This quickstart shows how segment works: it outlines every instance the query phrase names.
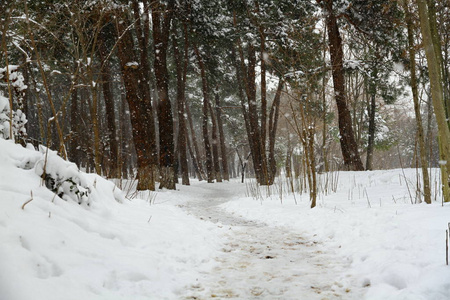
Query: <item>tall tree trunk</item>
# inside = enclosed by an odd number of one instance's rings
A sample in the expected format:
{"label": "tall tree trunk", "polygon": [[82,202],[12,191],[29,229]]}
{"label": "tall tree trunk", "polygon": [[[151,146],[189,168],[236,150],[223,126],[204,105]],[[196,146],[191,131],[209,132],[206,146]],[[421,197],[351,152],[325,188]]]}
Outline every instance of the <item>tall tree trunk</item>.
{"label": "tall tree trunk", "polygon": [[261,120],[260,141],[261,163],[261,171],[266,185],[272,184],[271,182],[268,170],[268,164],[266,152],[266,147],[267,115],[267,96],[266,73],[266,61],[268,54],[266,53],[265,42],[265,35],[263,27],[261,25],[260,30],[261,47],[260,51],[261,71]]}
{"label": "tall tree trunk", "polygon": [[[248,61],[247,67],[245,63],[244,52],[242,48],[243,43],[238,36],[236,43],[238,47],[239,59],[239,64],[237,63],[232,52],[232,58],[235,62],[237,76],[237,80],[244,85],[248,106],[248,112],[246,112],[245,105],[241,103],[244,112],[244,116],[248,117],[248,124],[246,124],[247,133],[251,151],[254,171],[255,171],[255,176],[259,184],[265,185],[269,184],[267,168],[267,162],[262,152],[261,143],[261,129],[259,124],[259,120],[256,102],[256,70],[256,51],[254,46],[250,42],[247,47]],[[233,25],[236,29],[238,27],[236,13],[237,12],[233,11]]]}
{"label": "tall tree trunk", "polygon": [[158,106],[159,135],[160,153],[159,159],[160,165],[160,184],[159,188],[175,189],[174,153],[174,141],[173,118],[171,105],[169,97],[168,86],[167,53],[170,26],[174,8],[174,0],[169,0],[166,6],[159,0],[151,2],[153,29],[154,55],[154,68],[159,101]]}
{"label": "tall tree trunk", "polygon": [[450,192],[449,188],[450,180],[449,176],[450,170],[450,132],[446,118],[443,94],[439,50],[437,43],[436,45],[438,36],[433,39],[432,31],[433,32],[430,22],[432,18],[429,14],[427,4],[425,0],[416,0],[418,5],[421,30],[427,59],[430,81],[432,98],[438,129],[440,149],[440,155],[442,178],[443,195],[446,202],[450,202]]}
{"label": "tall tree trunk", "polygon": [[253,152],[252,153],[255,165],[254,166],[255,174],[258,180],[261,185],[268,185],[267,177],[267,173],[264,173],[265,167],[263,167],[264,163],[262,154],[261,143],[261,131],[259,125],[259,119],[257,110],[256,99],[256,55],[255,48],[250,44],[248,47],[248,56],[247,79],[245,82],[247,85],[247,95],[248,105],[249,121],[251,132],[252,139],[251,140]]}
{"label": "tall tree trunk", "polygon": [[117,46],[117,53],[120,62],[122,75],[126,92],[126,98],[129,107],[134,144],[137,157],[138,182],[138,190],[155,190],[155,183],[152,175],[153,173],[152,156],[151,145],[147,135],[149,123],[148,125],[147,108],[148,104],[143,103],[144,99],[141,96],[138,83],[140,78],[139,69],[131,62],[136,62],[134,51],[134,46],[132,34],[128,29],[129,24],[126,17],[122,14],[123,18],[116,18],[116,23],[117,35],[121,36]]}
{"label": "tall tree trunk", "polygon": [[192,148],[192,146],[188,137],[187,138],[187,147],[189,154],[191,158],[194,174],[196,175],[199,181],[201,181],[203,180],[203,176],[201,172],[200,173],[200,168],[196,157]]}
{"label": "tall tree trunk", "polygon": [[[79,125],[80,115],[78,105],[78,89],[73,89],[71,94],[70,115],[70,127],[71,125],[70,132],[71,130],[69,145],[69,152],[70,154],[69,159],[78,165],[82,162],[80,160],[79,139]],[[39,107],[40,106],[38,103],[38,115],[41,113]],[[37,101],[40,102],[40,98],[37,98]],[[77,78],[72,79],[76,82]],[[42,140],[45,136],[41,136]]]}
{"label": "tall tree trunk", "polygon": [[212,148],[213,160],[214,176],[217,182],[222,182],[222,177],[220,165],[219,144],[218,131],[217,126],[217,122],[214,110],[213,109],[211,103],[208,103],[209,108],[211,116],[212,128]]}
{"label": "tall tree trunk", "polygon": [[219,137],[221,153],[221,158],[223,175],[223,179],[227,181],[229,181],[230,177],[228,163],[227,151],[225,143],[225,138],[222,119],[221,110],[220,97],[218,93],[215,94],[216,112],[217,122],[219,133]]}
{"label": "tall tree trunk", "polygon": [[[437,59],[438,60],[441,72],[441,80],[446,78],[445,74],[446,74],[445,68],[443,64],[442,50],[441,43],[441,38],[438,29],[436,11],[436,0],[427,0],[428,8],[428,15],[430,24],[431,36],[434,46]],[[446,85],[446,81],[442,81],[443,98],[445,113],[447,120],[447,124],[450,129],[450,118],[449,120],[450,112],[450,98],[446,97],[447,95]]]}
{"label": "tall tree trunk", "polygon": [[429,175],[428,173],[427,152],[425,148],[425,143],[423,126],[421,113],[420,108],[419,96],[418,91],[416,71],[415,56],[414,31],[412,17],[411,13],[409,9],[409,0],[404,0],[403,5],[406,19],[408,35],[408,42],[409,58],[411,74],[411,80],[410,84],[412,90],[417,129],[417,135],[419,143],[419,148],[424,190],[424,199],[426,203],[431,204],[431,192]]}
{"label": "tall tree trunk", "polygon": [[[204,177],[204,171],[199,161],[198,161],[201,156],[200,155],[199,149],[195,132],[192,119],[192,116],[188,105],[186,105],[185,108],[188,121],[189,127],[191,134],[192,142],[194,149],[194,153],[191,148],[190,150],[191,156],[196,171],[198,171],[198,177],[199,181],[202,181]],[[187,135],[187,139],[189,142],[189,138]]]}
{"label": "tall tree trunk", "polygon": [[154,112],[151,94],[150,78],[151,68],[149,61],[149,52],[150,26],[149,9],[150,5],[149,1],[144,1],[144,5],[143,16],[141,17],[137,0],[134,0],[134,14],[136,22],[135,25],[137,33],[140,52],[140,57],[139,74],[140,78],[139,87],[145,104],[145,108],[147,113],[146,116],[148,119],[147,134],[151,144],[151,159],[155,169],[158,169],[158,152],[156,140],[156,134]]}
{"label": "tall tree trunk", "polygon": [[[322,81],[322,90],[321,88],[322,96],[322,103],[323,109],[322,120],[323,124],[322,133],[322,144],[321,148],[323,163],[323,172],[329,172],[329,165],[327,155],[328,151],[327,140],[327,106],[326,87],[328,80],[327,76],[323,76]],[[325,29],[323,35],[323,68],[326,69],[327,67],[326,57],[327,55],[326,38],[327,34]]]}
{"label": "tall tree trunk", "polygon": [[179,164],[182,177],[182,185],[190,185],[189,176],[188,164],[187,159],[187,141],[186,134],[187,134],[185,118],[185,88],[187,68],[188,52],[187,54],[188,49],[187,38],[186,34],[184,34],[185,44],[184,51],[184,55],[182,59],[175,36],[173,36],[173,45],[176,68],[177,78],[177,91],[178,125],[178,139],[177,141],[179,157]]}
{"label": "tall tree trunk", "polygon": [[202,114],[203,112],[202,128],[203,138],[205,149],[206,161],[206,165],[207,179],[208,183],[212,183],[214,178],[213,173],[213,166],[211,148],[209,140],[208,129],[208,120],[209,96],[209,89],[206,76],[205,67],[202,59],[198,49],[196,45],[194,45],[194,49],[200,69],[202,82],[202,89],[204,98],[203,101]]}
{"label": "tall tree trunk", "polygon": [[[137,38],[140,53],[138,71],[138,86],[142,101],[143,115],[146,133],[145,133],[151,153],[150,159],[150,164],[147,168],[146,180],[154,184],[158,166],[156,139],[154,117],[151,94],[150,83],[150,66],[148,56],[148,49],[150,28],[149,21],[149,4],[144,2],[144,16],[141,17],[138,0],[133,0],[133,8]],[[138,180],[138,189],[146,189],[145,182]],[[142,182],[143,186],[139,186]]]}
{"label": "tall tree trunk", "polygon": [[350,170],[359,171],[364,170],[364,168],[359,153],[352,126],[352,119],[346,103],[345,84],[343,65],[343,47],[336,16],[333,10],[333,0],[316,0],[323,5],[322,6],[325,12],[326,18],[326,24],[328,35],[329,48],[332,67],[332,73],[335,96],[338,112],[338,119],[340,135],[340,144],[345,166]]}
{"label": "tall tree trunk", "polygon": [[109,49],[107,49],[106,42],[108,38],[107,34],[103,31],[99,33],[98,42],[98,51],[100,58],[102,67],[101,72],[101,83],[105,108],[107,128],[107,134],[109,147],[108,160],[109,173],[106,175],[111,178],[119,178],[120,174],[118,166],[118,141],[115,120],[115,114],[114,101],[111,86],[111,72],[109,64],[107,60]]}
{"label": "tall tree trunk", "polygon": [[130,128],[129,119],[127,116],[127,111],[129,112],[128,104],[126,100],[126,95],[125,97],[122,93],[121,98],[120,112],[119,119],[120,123],[119,129],[120,145],[120,149],[119,153],[120,161],[119,165],[121,172],[122,178],[128,179],[129,177],[128,171],[129,161],[129,144],[127,138],[131,135],[129,134]]}
{"label": "tall tree trunk", "polygon": [[[242,62],[238,62],[236,56],[235,49],[234,46],[231,50],[231,55],[232,63],[235,65],[237,83],[238,87],[238,93],[239,97],[246,130],[247,135],[247,139],[251,148],[250,152],[252,153],[254,151],[252,147],[254,145],[253,140],[253,135],[251,134],[251,130],[249,118],[249,114],[246,108],[245,102],[244,89],[244,82],[246,78],[244,74],[245,67]],[[240,48],[238,53],[242,54],[242,50]],[[253,164],[256,164],[254,159],[252,155]],[[242,55],[239,59],[243,59],[243,55]],[[238,44],[240,41],[238,38]]]}
{"label": "tall tree trunk", "polygon": [[292,167],[291,169],[292,163],[292,151],[291,140],[289,134],[288,135],[288,144],[286,148],[285,168],[286,177],[289,178],[293,177],[292,176]]}
{"label": "tall tree trunk", "polygon": [[374,149],[375,133],[376,126],[375,125],[375,121],[376,103],[375,99],[376,94],[375,91],[372,91],[370,97],[370,101],[368,109],[369,117],[368,139],[367,153],[366,162],[366,170],[372,170],[373,168],[373,153]]}
{"label": "tall tree trunk", "polygon": [[269,119],[269,172],[269,176],[270,184],[273,184],[277,172],[275,154],[275,143],[279,114],[281,98],[281,94],[283,87],[283,81],[281,77],[279,80],[277,90],[270,110]]}

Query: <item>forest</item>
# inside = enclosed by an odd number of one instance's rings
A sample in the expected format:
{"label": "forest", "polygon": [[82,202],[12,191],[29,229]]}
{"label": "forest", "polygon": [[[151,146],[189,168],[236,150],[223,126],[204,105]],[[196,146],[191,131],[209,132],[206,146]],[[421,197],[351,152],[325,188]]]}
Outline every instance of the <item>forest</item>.
{"label": "forest", "polygon": [[316,206],[318,174],[335,170],[357,171],[414,167],[421,170],[423,201],[431,203],[429,167],[441,169],[443,196],[449,202],[450,142],[450,33],[449,2],[430,0],[216,0],[157,0],[31,1],[3,0],[0,16],[0,136],[20,144],[44,145],[88,172],[94,172],[104,177],[138,180],[137,190],[176,189],[176,184],[189,185],[192,178],[213,183],[246,176],[255,178],[260,186],[273,185],[277,177],[300,178],[309,191],[312,207]]}
{"label": "forest", "polygon": [[449,300],[450,287],[450,0],[0,0],[0,300],[205,300],[209,299],[266,300],[364,299],[371,300]]}

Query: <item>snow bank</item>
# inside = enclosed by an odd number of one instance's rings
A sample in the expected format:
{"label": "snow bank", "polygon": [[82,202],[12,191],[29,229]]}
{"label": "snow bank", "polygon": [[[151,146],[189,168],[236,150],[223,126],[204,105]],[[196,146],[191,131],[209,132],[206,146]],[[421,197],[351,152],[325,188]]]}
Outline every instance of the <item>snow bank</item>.
{"label": "snow bank", "polygon": [[[199,205],[210,199],[223,201],[243,190],[243,185],[233,182],[220,185],[196,184],[190,187],[181,187],[181,191],[165,191],[157,193],[156,205],[150,205],[153,196],[141,194],[142,200],[127,200],[114,184],[96,175],[80,172],[76,166],[58,157],[55,153],[42,148],[38,151],[22,147],[0,138],[0,300],[159,299],[180,299],[189,294],[187,289],[208,274],[219,264],[215,258],[225,255],[221,249],[227,248],[223,232],[232,233],[231,227],[203,221],[187,214],[177,206],[192,204],[199,197],[203,197]],[[343,172],[329,178],[336,192],[318,198],[318,207],[309,209],[309,195],[283,195],[282,202],[277,192],[258,201],[251,198],[240,198],[220,205],[236,218],[240,216],[291,231],[317,247],[317,251],[337,253],[337,257],[349,263],[351,267],[346,274],[336,274],[335,282],[328,282],[343,294],[354,289],[366,289],[365,299],[447,299],[450,294],[450,267],[445,265],[445,245],[444,234],[450,220],[450,205],[437,203],[411,205],[410,194],[414,200],[416,181],[416,170],[405,170],[407,181],[400,170],[367,172]],[[41,179],[46,161],[46,172],[60,184],[45,186]],[[81,201],[73,185],[81,192],[89,191]],[[300,272],[306,274],[315,266],[307,267]],[[433,171],[433,185],[440,172]]]}
{"label": "snow bank", "polygon": [[[407,181],[400,170],[368,172],[340,172],[336,192],[319,198],[317,207],[310,210],[309,195],[284,196],[282,205],[278,193],[257,201],[252,198],[244,198],[221,205],[225,210],[252,220],[262,221],[272,226],[284,226],[322,245],[324,251],[331,249],[338,251],[343,260],[351,262],[351,271],[347,274],[335,274],[343,285],[343,290],[352,288],[346,280],[348,274],[359,278],[358,286],[367,288],[366,299],[449,299],[450,291],[450,266],[445,266],[445,230],[450,219],[450,204],[445,204],[443,208],[440,203],[411,205],[410,192],[414,198],[416,170],[405,170]],[[436,169],[433,177],[439,176]]]}
{"label": "snow bank", "polygon": [[[74,165],[59,158],[55,153],[49,152],[47,172],[60,179],[71,178],[80,185],[90,189],[88,206],[84,201],[81,206],[71,198],[60,197],[43,185],[40,176],[45,153],[21,147],[11,142],[0,139],[0,298],[4,300],[24,300],[135,299],[177,299],[184,293],[184,287],[193,283],[202,270],[211,268],[217,263],[211,259],[221,248],[215,233],[216,228],[187,215],[177,207],[163,204],[151,206],[144,200],[125,200],[120,190],[113,184],[96,175],[82,173]],[[163,202],[174,195],[167,193],[157,197]],[[22,210],[22,204],[33,198]],[[64,186],[65,195],[70,195]]]}

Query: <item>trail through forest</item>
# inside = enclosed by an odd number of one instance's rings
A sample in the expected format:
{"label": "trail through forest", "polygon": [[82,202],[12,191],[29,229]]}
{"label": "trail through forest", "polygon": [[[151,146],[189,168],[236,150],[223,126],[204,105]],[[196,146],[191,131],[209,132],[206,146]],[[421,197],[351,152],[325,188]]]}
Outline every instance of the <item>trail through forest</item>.
{"label": "trail through forest", "polygon": [[[450,270],[445,263],[444,231],[448,228],[449,205],[440,203],[411,205],[411,184],[416,182],[417,171],[413,169],[364,172],[341,172],[332,193],[321,195],[317,208],[311,209],[308,195],[277,194],[275,190],[268,195],[262,186],[259,201],[245,195],[246,185],[236,180],[214,184],[193,180],[190,186],[177,185],[177,189],[135,193],[129,188],[135,197],[127,197],[114,184],[97,175],[84,173],[52,152],[40,152],[0,139],[0,258],[0,300],[105,300],[256,299],[260,300],[343,299],[422,299],[447,300],[450,293]],[[91,190],[89,197],[72,199],[69,192],[61,198],[43,184],[40,175],[45,161],[49,162],[46,170],[56,178],[74,176],[79,180],[81,190]],[[440,171],[436,168],[432,173],[434,179]],[[433,194],[439,200],[441,195]]]}
{"label": "trail through forest", "polygon": [[209,272],[203,273],[203,277],[197,279],[197,283],[190,286],[187,294],[186,299],[333,299],[361,299],[364,292],[364,287],[350,288],[357,281],[349,275],[345,275],[350,266],[350,262],[345,261],[340,257],[335,249],[330,249],[325,245],[286,228],[272,227],[262,223],[246,220],[238,215],[233,215],[221,209],[220,205],[236,197],[238,193],[242,197],[243,191],[231,190],[229,185],[209,184],[203,184],[192,187],[196,196],[193,200],[182,206],[187,212],[207,222],[212,222],[224,229],[222,236],[225,246],[222,250],[223,254],[215,258],[220,264]]}

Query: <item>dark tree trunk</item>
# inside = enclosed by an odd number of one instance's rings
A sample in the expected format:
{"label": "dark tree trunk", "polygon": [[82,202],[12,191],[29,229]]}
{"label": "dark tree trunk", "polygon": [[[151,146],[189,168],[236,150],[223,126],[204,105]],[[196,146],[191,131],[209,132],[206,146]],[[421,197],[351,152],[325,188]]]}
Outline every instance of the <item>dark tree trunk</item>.
{"label": "dark tree trunk", "polygon": [[209,140],[208,129],[208,115],[209,101],[210,103],[209,96],[209,89],[206,76],[205,67],[202,59],[198,49],[196,45],[194,45],[194,49],[198,62],[201,74],[203,96],[204,96],[202,112],[203,114],[202,127],[203,139],[205,148],[206,164],[207,179],[208,183],[212,183],[214,178],[213,173],[213,166],[211,148]]}
{"label": "dark tree trunk", "polygon": [[366,164],[366,170],[372,170],[373,168],[373,153],[374,149],[375,133],[375,112],[376,108],[375,93],[371,93],[370,98],[370,102],[368,111],[369,115],[368,141],[367,151]]}
{"label": "dark tree trunk", "polygon": [[256,64],[256,57],[255,48],[251,45],[249,45],[248,50],[248,57],[247,80],[245,81],[247,85],[248,115],[249,115],[250,133],[252,137],[251,141],[253,150],[252,154],[254,165],[255,174],[260,184],[267,184],[267,181],[263,172],[263,164],[261,152],[261,139],[258,115],[256,101],[256,70],[255,72]]}
{"label": "dark tree trunk", "polygon": [[222,182],[222,177],[220,165],[219,146],[219,139],[217,133],[218,129],[217,128],[217,122],[215,114],[213,109],[211,103],[208,103],[209,108],[210,110],[212,126],[212,150],[213,158],[214,176],[217,182]]}
{"label": "dark tree trunk", "polygon": [[360,171],[364,169],[358,150],[354,135],[351,116],[346,103],[345,85],[343,65],[343,47],[336,16],[333,10],[333,0],[316,0],[323,5],[322,6],[325,11],[329,46],[332,68],[332,73],[335,96],[338,112],[338,119],[340,135],[340,144],[345,166],[350,170]]}
{"label": "dark tree trunk", "polygon": [[228,160],[226,147],[225,142],[225,137],[224,133],[223,126],[221,111],[220,98],[218,93],[216,93],[215,98],[217,123],[219,131],[219,135],[221,154],[221,158],[223,175],[223,179],[227,181],[229,181],[230,177],[228,164]]}
{"label": "dark tree trunk", "polygon": [[109,171],[106,175],[111,178],[119,178],[120,174],[118,166],[118,144],[115,120],[115,114],[114,101],[111,88],[111,80],[109,62],[107,61],[108,49],[106,45],[106,41],[108,37],[106,33],[102,31],[98,36],[98,51],[100,58],[102,67],[101,72],[102,80],[101,85],[102,87],[103,97],[105,104],[106,121],[109,150],[107,155],[108,159],[108,164]]}
{"label": "dark tree trunk", "polygon": [[138,83],[140,78],[139,69],[134,65],[128,63],[135,61],[133,37],[131,31],[127,30],[128,24],[126,17],[116,21],[117,32],[118,36],[122,36],[118,43],[117,52],[121,67],[122,75],[126,92],[126,99],[129,106],[133,137],[137,157],[138,181],[139,179],[138,190],[155,190],[155,184],[153,178],[153,167],[151,158],[152,154],[150,141],[147,136],[149,123],[148,122],[147,112],[148,103],[144,105],[144,101],[139,92],[139,87]]}
{"label": "dark tree trunk", "polygon": [[[157,151],[154,118],[149,79],[150,75],[150,66],[148,58],[148,50],[150,26],[149,23],[149,4],[144,4],[144,17],[141,17],[138,0],[133,0],[133,9],[135,21],[135,26],[136,30],[140,56],[140,62],[138,68],[138,75],[139,79],[138,84],[140,94],[142,98],[143,114],[145,124],[146,136],[149,142],[151,154],[150,159],[150,165],[147,169],[149,180],[154,182],[158,167]],[[142,181],[138,180],[138,189],[142,189],[139,185]]]}
{"label": "dark tree trunk", "polygon": [[269,155],[268,159],[269,163],[269,184],[273,184],[277,172],[275,154],[275,144],[276,134],[278,123],[279,114],[281,98],[281,94],[283,87],[283,81],[280,77],[277,89],[271,108],[269,116]]}
{"label": "dark tree trunk", "polygon": [[147,127],[147,137],[150,141],[151,151],[151,160],[154,171],[155,175],[158,168],[158,152],[156,140],[156,134],[154,112],[152,103],[150,81],[150,74],[151,68],[149,62],[149,49],[148,51],[150,29],[149,12],[149,3],[144,2],[144,16],[141,18],[138,1],[134,0],[133,4],[134,16],[136,21],[135,24],[138,40],[140,53],[139,76],[139,89],[142,96],[146,114],[145,115]]}
{"label": "dark tree trunk", "polygon": [[129,154],[129,145],[128,140],[130,128],[129,119],[126,112],[129,111],[127,102],[124,95],[122,93],[121,98],[121,107],[119,119],[120,123],[119,128],[120,152],[119,150],[120,157],[119,155],[120,159],[119,167],[121,170],[122,178],[129,179],[128,169],[129,163],[130,165],[129,159],[130,155]]}
{"label": "dark tree trunk", "polygon": [[171,105],[168,90],[168,81],[169,79],[167,67],[167,55],[168,41],[170,29],[170,24],[173,13],[174,1],[170,0],[167,5],[162,4],[160,0],[151,2],[153,29],[154,55],[154,69],[156,81],[156,85],[159,99],[158,106],[159,136],[160,152],[159,156],[160,168],[160,184],[159,188],[175,189],[174,154],[174,141],[173,118]]}
{"label": "dark tree trunk", "polygon": [[[238,93],[240,101],[242,112],[244,119],[245,129],[246,127],[247,138],[249,142],[250,148],[253,144],[253,136],[251,133],[251,129],[249,119],[249,114],[247,110],[245,105],[245,101],[243,81],[245,80],[245,76],[241,73],[244,73],[245,68],[244,64],[237,61],[235,50],[236,49],[232,48],[231,53],[231,58],[236,70],[236,76],[238,88]],[[243,59],[242,55],[240,59]],[[243,51],[238,51],[241,53]]]}
{"label": "dark tree trunk", "polygon": [[188,136],[187,139],[187,146],[189,153],[191,157],[192,163],[194,169],[194,173],[197,176],[199,181],[201,181],[203,180],[203,176],[201,170],[200,172],[200,167],[191,145]]}
{"label": "dark tree trunk", "polygon": [[272,184],[272,183],[268,169],[268,161],[266,151],[266,136],[267,126],[266,128],[267,120],[267,101],[266,70],[266,64],[265,60],[267,55],[265,47],[265,34],[262,27],[260,27],[261,49],[261,55],[260,59],[261,63],[261,121],[260,142],[261,164],[261,171],[266,184],[268,185]]}
{"label": "dark tree trunk", "polygon": [[173,45],[175,61],[176,65],[177,81],[177,91],[178,125],[178,137],[177,141],[179,157],[179,163],[182,179],[182,185],[190,185],[188,168],[187,155],[187,141],[186,134],[187,134],[185,118],[185,88],[187,68],[188,52],[188,43],[186,34],[184,34],[185,45],[184,50],[184,55],[183,59],[178,49],[178,45],[175,36],[173,36]]}
{"label": "dark tree trunk", "polygon": [[[261,162],[260,149],[261,151],[260,142],[260,129],[258,125],[258,117],[256,109],[256,93],[255,78],[256,56],[254,47],[250,45],[248,50],[249,52],[248,66],[247,68],[244,62],[244,57],[241,42],[238,38],[239,63],[236,59],[233,51],[232,54],[232,59],[236,69],[236,76],[238,83],[240,100],[245,122],[248,140],[253,163],[253,167],[255,172],[255,176],[258,182],[261,183]],[[248,110],[246,108],[243,90],[247,96]]]}
{"label": "dark tree trunk", "polygon": [[[192,143],[194,148],[194,152],[193,153],[191,148],[190,150],[191,158],[192,158],[194,166],[196,171],[198,171],[198,175],[199,181],[202,181],[205,176],[204,174],[203,168],[201,164],[198,160],[201,156],[200,155],[199,149],[195,132],[193,124],[192,118],[188,104],[187,106],[186,104],[185,108],[188,121],[189,127],[191,133]],[[189,137],[187,137],[188,142],[189,141]]]}
{"label": "dark tree trunk", "polygon": [[[78,165],[81,163],[80,158],[80,148],[79,150],[80,144],[79,127],[80,115],[78,105],[78,89],[73,89],[71,94],[70,115],[70,123],[71,129],[70,127],[71,132],[69,146],[69,159]],[[44,136],[40,137],[44,139]],[[76,78],[72,80],[77,80]]]}

